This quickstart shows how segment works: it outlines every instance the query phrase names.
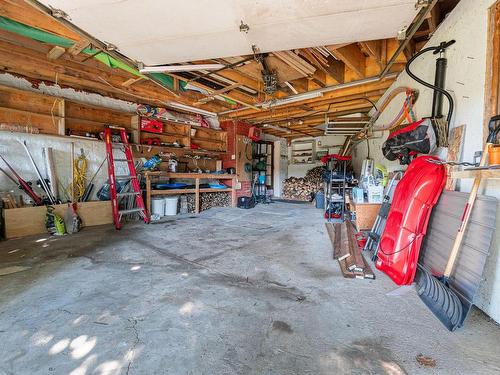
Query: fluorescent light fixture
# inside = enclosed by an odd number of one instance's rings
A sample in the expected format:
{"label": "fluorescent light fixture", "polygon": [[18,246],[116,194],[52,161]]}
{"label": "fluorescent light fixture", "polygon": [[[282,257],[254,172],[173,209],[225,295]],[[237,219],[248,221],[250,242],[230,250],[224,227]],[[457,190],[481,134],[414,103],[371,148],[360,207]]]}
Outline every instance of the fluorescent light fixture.
{"label": "fluorescent light fixture", "polygon": [[323,96],[323,92],[314,91],[316,92],[307,92],[291,96],[281,99],[272,100],[262,103],[262,108],[267,108],[279,106],[297,102],[310,99],[318,98]]}
{"label": "fluorescent light fixture", "polygon": [[211,117],[217,117],[217,114],[213,112],[208,111],[198,108],[179,103],[175,102],[169,102],[167,105],[168,107],[185,111]]}
{"label": "fluorescent light fixture", "polygon": [[206,70],[214,70],[221,69],[226,66],[222,64],[195,64],[187,65],[174,65],[152,66],[146,66],[140,69],[140,73],[152,73],[175,72],[184,72]]}

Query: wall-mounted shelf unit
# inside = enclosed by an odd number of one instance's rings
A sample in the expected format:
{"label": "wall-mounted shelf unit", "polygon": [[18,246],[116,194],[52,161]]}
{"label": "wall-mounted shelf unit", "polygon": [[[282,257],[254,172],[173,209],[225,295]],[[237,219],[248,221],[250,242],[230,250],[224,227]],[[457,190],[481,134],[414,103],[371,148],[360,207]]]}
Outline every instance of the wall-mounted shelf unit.
{"label": "wall-mounted shelf unit", "polygon": [[193,143],[208,151],[225,152],[227,151],[227,134],[225,131],[221,131],[213,129],[198,127],[191,126],[191,143]]}
{"label": "wall-mounted shelf unit", "polygon": [[[29,132],[51,135],[79,137],[98,140],[106,125],[112,125],[126,128],[131,137],[131,142],[136,150],[141,149],[141,156],[149,155],[160,152],[171,152],[196,155],[218,155],[227,152],[227,135],[226,131],[197,127],[181,122],[152,118],[165,124],[161,134],[140,130],[140,121],[143,117],[131,112],[120,111],[47,95],[41,93],[17,89],[5,86],[0,86],[0,124],[22,125]],[[143,141],[149,139],[160,139],[160,145],[142,145]],[[198,145],[198,149],[191,149],[191,143]],[[174,147],[175,142],[183,147]]]}
{"label": "wall-mounted shelf unit", "polygon": [[302,140],[292,141],[291,146],[291,153],[290,164],[313,164],[317,161],[316,152],[316,143],[314,139],[308,140]]}

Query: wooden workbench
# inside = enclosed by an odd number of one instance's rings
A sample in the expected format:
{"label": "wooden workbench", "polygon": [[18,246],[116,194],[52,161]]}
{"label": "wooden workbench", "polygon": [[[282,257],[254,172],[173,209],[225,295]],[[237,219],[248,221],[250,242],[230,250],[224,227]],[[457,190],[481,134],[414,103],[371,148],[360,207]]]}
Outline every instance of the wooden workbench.
{"label": "wooden workbench", "polygon": [[[151,211],[151,197],[155,195],[167,195],[190,194],[195,194],[195,213],[199,213],[200,209],[200,193],[213,192],[227,192],[231,193],[231,198],[232,208],[236,207],[236,192],[235,188],[237,175],[227,174],[192,173],[178,173],[159,171],[155,172],[146,172],[144,173],[146,180],[146,189],[147,209],[149,214]],[[154,190],[151,187],[151,177],[161,178],[160,177],[172,179],[195,179],[195,189],[176,189]],[[231,187],[225,188],[200,188],[200,180],[203,179],[232,180]]]}

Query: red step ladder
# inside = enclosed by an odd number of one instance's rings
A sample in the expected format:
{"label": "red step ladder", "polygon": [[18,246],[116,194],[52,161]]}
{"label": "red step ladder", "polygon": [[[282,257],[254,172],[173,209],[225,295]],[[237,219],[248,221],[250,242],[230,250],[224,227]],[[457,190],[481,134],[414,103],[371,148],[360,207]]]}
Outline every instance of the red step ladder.
{"label": "red step ladder", "polygon": [[[108,171],[113,217],[116,229],[121,229],[121,224],[120,222],[123,215],[134,213],[138,213],[143,219],[145,223],[149,223],[149,217],[143,201],[142,194],[136,172],[131,147],[128,141],[125,129],[120,127],[108,126],[104,130],[108,167]],[[118,199],[126,196],[135,196],[136,207],[131,209],[120,210]],[[132,187],[133,192],[119,193],[117,191],[116,180],[129,181]],[[130,175],[115,175],[115,162],[126,162]],[[121,149],[125,155],[125,159],[116,159],[113,155],[113,149]],[[116,143],[112,141],[112,129],[120,132],[121,143]]]}

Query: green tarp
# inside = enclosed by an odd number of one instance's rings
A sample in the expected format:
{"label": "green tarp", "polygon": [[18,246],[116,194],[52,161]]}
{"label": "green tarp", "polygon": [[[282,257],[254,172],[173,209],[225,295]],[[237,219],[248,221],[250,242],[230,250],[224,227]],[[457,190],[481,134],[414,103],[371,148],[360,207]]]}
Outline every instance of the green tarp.
{"label": "green tarp", "polygon": [[[69,48],[74,45],[73,41],[69,39],[23,24],[5,17],[0,16],[0,29],[8,31],[43,43],[60,46],[64,48]],[[85,48],[82,52],[90,56],[111,68],[121,69],[144,79],[150,79],[142,74],[136,69],[117,59],[104,52],[91,48]],[[150,73],[154,78],[166,87],[170,89],[174,89],[174,78],[168,75],[161,73]],[[185,81],[179,80],[179,89],[184,91],[187,84]],[[235,104],[232,100],[225,98],[228,103]]]}
{"label": "green tarp", "polygon": [[[0,16],[0,29],[1,29],[36,40],[40,42],[60,46],[66,48],[72,47],[74,43],[73,41],[33,27],[23,24],[13,20]],[[136,69],[111,56],[104,52],[96,53],[100,51],[92,48],[85,48],[82,52],[88,55],[95,55],[93,58],[103,63],[109,67],[121,69],[137,76],[147,79],[149,78],[143,75]],[[167,88],[173,89],[173,78],[165,74],[158,73],[155,74],[155,78],[162,82]],[[185,86],[185,82],[182,82],[181,89]]]}

